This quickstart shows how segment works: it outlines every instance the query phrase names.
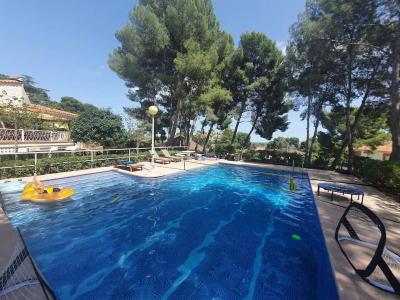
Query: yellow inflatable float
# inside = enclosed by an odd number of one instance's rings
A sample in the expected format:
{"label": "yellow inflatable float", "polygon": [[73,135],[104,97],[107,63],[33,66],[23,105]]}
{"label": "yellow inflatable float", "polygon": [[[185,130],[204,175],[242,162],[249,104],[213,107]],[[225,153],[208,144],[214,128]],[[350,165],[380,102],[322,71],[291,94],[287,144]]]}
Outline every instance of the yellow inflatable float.
{"label": "yellow inflatable float", "polygon": [[48,186],[44,187],[44,191],[42,193],[40,183],[32,182],[25,185],[23,192],[21,195],[21,200],[26,200],[38,202],[50,202],[64,200],[74,195],[76,190],[67,187],[63,188],[56,188],[52,186]]}

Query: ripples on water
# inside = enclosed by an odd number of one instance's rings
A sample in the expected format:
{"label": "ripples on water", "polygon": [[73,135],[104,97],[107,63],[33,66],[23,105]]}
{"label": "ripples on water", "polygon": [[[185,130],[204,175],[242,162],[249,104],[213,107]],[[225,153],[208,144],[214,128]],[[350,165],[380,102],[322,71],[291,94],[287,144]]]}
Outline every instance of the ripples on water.
{"label": "ripples on water", "polygon": [[[291,175],[285,172],[249,167],[227,166],[222,165],[155,179],[138,178],[113,172],[108,172],[49,181],[45,184],[74,187],[78,192],[71,200],[61,203],[42,205],[18,201],[19,194],[5,194],[6,208],[13,224],[20,228],[32,254],[50,284],[61,299],[263,299],[338,299],[308,178],[302,178],[301,174],[295,174],[298,187],[295,194],[288,192],[289,181],[287,177],[271,175]],[[293,233],[303,238],[299,242],[291,239]]]}

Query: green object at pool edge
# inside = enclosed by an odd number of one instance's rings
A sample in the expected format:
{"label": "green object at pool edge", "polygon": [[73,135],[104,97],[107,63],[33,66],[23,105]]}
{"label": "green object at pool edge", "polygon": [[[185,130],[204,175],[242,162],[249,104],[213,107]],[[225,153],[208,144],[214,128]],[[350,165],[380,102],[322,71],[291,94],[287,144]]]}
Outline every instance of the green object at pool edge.
{"label": "green object at pool edge", "polygon": [[301,240],[301,237],[299,235],[295,234],[293,234],[292,237],[292,239],[297,241]]}

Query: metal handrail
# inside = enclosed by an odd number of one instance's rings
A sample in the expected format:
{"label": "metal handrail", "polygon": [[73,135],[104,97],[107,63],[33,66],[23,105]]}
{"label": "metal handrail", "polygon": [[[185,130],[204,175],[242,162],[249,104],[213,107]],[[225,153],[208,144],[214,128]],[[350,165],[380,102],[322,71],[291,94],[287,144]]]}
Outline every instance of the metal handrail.
{"label": "metal handrail", "polygon": [[[151,150],[151,147],[140,147],[136,148],[120,148],[98,149],[84,149],[68,150],[46,151],[29,152],[5,153],[1,153],[0,151],[0,156],[20,155],[24,155],[45,154],[69,153],[77,154],[75,153],[84,152],[90,152],[97,153],[95,152],[117,151],[128,151],[147,150]],[[157,147],[153,147],[156,149],[174,149],[178,148],[185,149],[189,147],[187,146],[161,146]]]}
{"label": "metal handrail", "polygon": [[[142,155],[145,150],[151,150],[151,147],[140,147],[136,148],[128,148],[106,149],[84,149],[74,150],[52,151],[35,152],[21,153],[0,153],[0,158],[3,156],[11,156],[16,157],[15,162],[23,163],[19,158],[24,156],[31,159],[34,158],[34,164],[30,161],[23,165],[5,166],[0,167],[0,171],[4,170],[28,168],[33,167],[35,172],[36,172],[40,164],[38,164],[38,154],[43,156],[48,155],[67,154],[75,155],[80,153],[87,154],[91,158],[82,160],[78,160],[75,162],[89,162],[94,163],[98,161],[103,161],[120,159],[125,158],[131,159],[131,157],[135,157],[139,150]],[[159,146],[155,149],[180,149],[182,150],[187,149],[187,146]],[[119,155],[118,157],[106,157],[96,158],[96,153],[101,153],[107,155],[114,154],[111,152],[119,152],[123,151],[125,153],[113,153]],[[72,161],[61,162],[59,161],[54,163],[54,165],[69,163]]]}

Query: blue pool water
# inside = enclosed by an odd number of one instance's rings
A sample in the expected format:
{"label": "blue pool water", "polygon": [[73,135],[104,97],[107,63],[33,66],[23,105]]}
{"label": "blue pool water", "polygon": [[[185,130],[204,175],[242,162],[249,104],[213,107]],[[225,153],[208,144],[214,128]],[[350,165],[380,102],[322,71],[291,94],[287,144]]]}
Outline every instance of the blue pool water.
{"label": "blue pool water", "polygon": [[[42,205],[18,201],[19,194],[4,194],[6,209],[13,225],[19,227],[31,253],[53,289],[61,299],[338,299],[334,280],[308,179],[297,173],[296,180],[298,187],[295,194],[288,192],[289,180],[283,172],[258,168],[222,165],[155,179],[138,178],[113,172],[108,172],[49,181],[45,184],[74,187],[78,193],[68,202]],[[298,234],[302,240],[293,240],[292,234]]]}

